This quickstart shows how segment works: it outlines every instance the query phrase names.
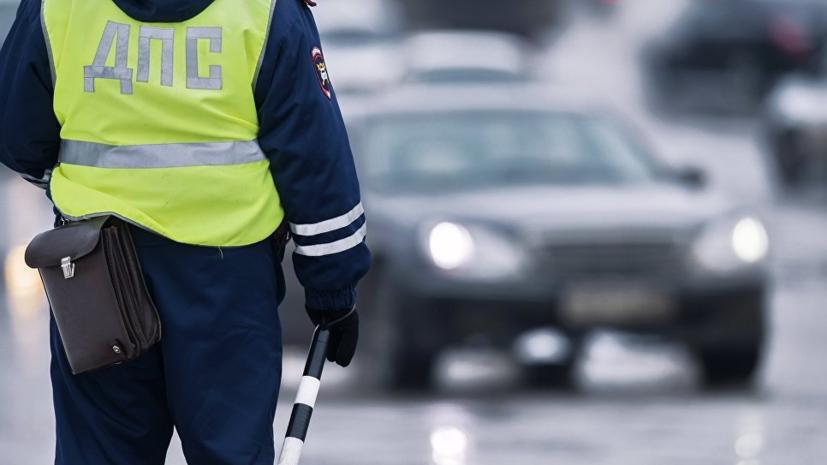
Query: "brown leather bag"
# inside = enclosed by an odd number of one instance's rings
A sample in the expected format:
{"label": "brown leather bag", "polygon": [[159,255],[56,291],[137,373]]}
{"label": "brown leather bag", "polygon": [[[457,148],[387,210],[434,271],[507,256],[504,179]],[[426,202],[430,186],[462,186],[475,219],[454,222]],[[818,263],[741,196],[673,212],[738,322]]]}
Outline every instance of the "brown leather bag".
{"label": "brown leather bag", "polygon": [[161,339],[161,326],[159,316],[147,289],[128,226],[118,218],[102,217],[84,221],[71,223],[40,234],[33,239],[26,250],[25,259],[28,266],[39,270],[69,364],[74,375],[136,359]]}

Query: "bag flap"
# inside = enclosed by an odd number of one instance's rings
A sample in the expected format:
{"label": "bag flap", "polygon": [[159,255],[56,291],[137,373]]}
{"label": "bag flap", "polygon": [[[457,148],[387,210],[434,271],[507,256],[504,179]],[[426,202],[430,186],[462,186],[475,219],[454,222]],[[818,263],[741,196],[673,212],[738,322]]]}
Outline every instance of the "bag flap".
{"label": "bag flap", "polygon": [[25,263],[32,268],[43,268],[60,266],[62,258],[69,257],[74,260],[84,257],[95,249],[99,242],[101,236],[100,231],[110,217],[100,217],[89,220],[72,223],[39,234],[29,244],[25,252]]}

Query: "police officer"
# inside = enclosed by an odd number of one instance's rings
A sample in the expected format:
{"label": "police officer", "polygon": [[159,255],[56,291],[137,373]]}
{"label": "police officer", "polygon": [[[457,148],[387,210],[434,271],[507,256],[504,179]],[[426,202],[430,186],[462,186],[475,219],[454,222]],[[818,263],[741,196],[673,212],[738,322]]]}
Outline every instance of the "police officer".
{"label": "police officer", "polygon": [[274,460],[273,424],[281,371],[281,331],[276,308],[284,293],[277,230],[290,230],[295,242],[294,269],[305,289],[306,307],[314,323],[335,322],[328,358],[346,367],[354,354],[358,330],[354,288],[369,266],[364,217],[353,160],[311,12],[304,0],[23,0],[0,57],[0,161],[47,191],[60,215],[69,221],[111,214],[130,222],[143,270],[163,324],[163,341],[139,360],[87,374],[72,376],[53,322],[51,371],[57,431],[56,465],[162,465],[174,427],[178,431],[188,463],[201,465],[271,465]]}

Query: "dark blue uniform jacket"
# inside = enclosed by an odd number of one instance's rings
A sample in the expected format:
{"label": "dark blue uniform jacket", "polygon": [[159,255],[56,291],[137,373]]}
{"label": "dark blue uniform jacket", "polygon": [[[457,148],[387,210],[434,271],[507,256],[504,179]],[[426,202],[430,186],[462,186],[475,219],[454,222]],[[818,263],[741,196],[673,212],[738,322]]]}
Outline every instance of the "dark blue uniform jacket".
{"label": "dark blue uniform jacket", "polygon": [[[294,254],[295,271],[306,292],[307,307],[324,310],[348,310],[355,302],[355,285],[369,268],[370,254],[363,240],[365,218],[362,212],[358,182],[346,132],[335,95],[325,73],[320,72],[318,65],[323,63],[319,36],[310,10],[303,0],[278,0],[272,19],[269,38],[258,80],[255,85],[255,98],[260,122],[259,143],[271,161],[272,172],[299,252]],[[49,172],[58,160],[60,127],[52,110],[53,89],[49,60],[40,18],[41,0],[22,0],[17,16],[0,53],[0,161],[36,185],[47,188]],[[212,0],[112,0],[125,12],[136,20],[150,22],[179,22],[192,17],[208,7]]]}

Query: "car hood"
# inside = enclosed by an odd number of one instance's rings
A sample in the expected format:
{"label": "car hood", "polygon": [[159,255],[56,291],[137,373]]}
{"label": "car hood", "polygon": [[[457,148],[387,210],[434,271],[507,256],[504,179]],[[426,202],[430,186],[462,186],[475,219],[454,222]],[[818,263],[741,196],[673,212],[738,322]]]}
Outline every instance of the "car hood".
{"label": "car hood", "polygon": [[712,219],[733,211],[734,205],[714,193],[666,185],[653,185],[634,187],[536,187],[488,189],[475,192],[421,196],[374,197],[370,199],[371,214],[404,223],[406,227],[415,227],[418,222],[446,220],[503,224],[526,233],[582,232],[659,231],[679,232],[691,230]]}

